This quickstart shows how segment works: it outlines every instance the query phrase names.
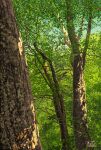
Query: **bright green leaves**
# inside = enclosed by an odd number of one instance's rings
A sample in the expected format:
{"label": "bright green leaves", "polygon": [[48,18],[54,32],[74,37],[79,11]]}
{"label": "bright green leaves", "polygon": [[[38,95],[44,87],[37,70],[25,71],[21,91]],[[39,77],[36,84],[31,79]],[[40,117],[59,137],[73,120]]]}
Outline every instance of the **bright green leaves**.
{"label": "bright green leaves", "polygon": [[[58,79],[64,98],[66,110],[70,140],[74,148],[73,124],[72,119],[72,68],[71,63],[73,59],[71,55],[71,48],[67,47],[64,41],[64,34],[62,30],[63,26],[66,28],[66,6],[65,1],[61,0],[13,0],[16,14],[17,21],[19,26],[24,43],[27,59],[29,69],[31,85],[32,85],[32,91],[35,98],[35,104],[36,108],[40,132],[43,149],[48,150],[60,150],[61,146],[60,137],[60,133],[58,124],[55,113],[54,108],[52,101],[52,92],[40,73],[40,70],[43,74],[42,65],[38,61],[35,54],[35,51],[32,52],[28,46],[28,44],[33,46],[33,42],[37,42],[39,46],[51,60],[53,63]],[[93,19],[93,35],[91,35],[90,40],[89,47],[87,53],[87,57],[85,75],[87,91],[87,98],[88,116],[90,131],[90,133],[97,146],[101,144],[101,134],[100,130],[101,126],[101,120],[100,116],[101,112],[101,90],[100,92],[101,86],[101,35],[99,34],[100,26],[97,25],[101,22],[100,15],[100,11],[98,10],[100,6],[100,0],[95,1],[89,0],[83,0],[85,1],[77,0],[73,0],[73,22],[75,26],[76,34],[80,32],[81,36],[80,45],[80,53],[84,47],[84,40],[85,32],[87,28],[88,14],[89,7],[93,7]],[[83,15],[85,16],[84,20],[83,25],[81,24]],[[42,58],[38,55],[38,56],[42,63]],[[95,34],[96,30],[99,33]],[[82,27],[82,30],[79,28]]]}

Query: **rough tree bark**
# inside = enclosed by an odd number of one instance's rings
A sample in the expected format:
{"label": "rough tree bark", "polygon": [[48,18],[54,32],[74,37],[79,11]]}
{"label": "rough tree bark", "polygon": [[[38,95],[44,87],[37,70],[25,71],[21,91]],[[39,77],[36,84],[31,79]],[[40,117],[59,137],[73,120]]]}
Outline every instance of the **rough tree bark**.
{"label": "rough tree bark", "polygon": [[74,60],[73,65],[73,110],[74,126],[74,131],[75,135],[76,145],[78,149],[79,150],[81,150],[87,148],[90,142],[90,137],[88,132],[87,117],[86,99],[86,95],[85,86],[83,71],[83,62],[82,57],[81,55],[77,55]]}
{"label": "rough tree bark", "polygon": [[31,92],[30,86],[28,80],[27,66],[26,66],[24,54],[21,41],[20,41],[15,19],[12,7],[11,0],[0,0],[0,107],[1,111],[0,116],[0,149],[3,150],[41,150],[41,148],[38,131],[36,123],[35,112],[33,104],[33,98]]}
{"label": "rough tree bark", "polygon": [[73,113],[74,129],[74,133],[76,145],[77,149],[80,150],[86,149],[88,147],[91,140],[88,132],[87,117],[86,99],[85,83],[84,80],[84,69],[86,53],[88,47],[89,39],[91,28],[91,15],[89,18],[87,34],[86,39],[84,50],[83,52],[80,52],[79,39],[76,34],[75,29],[75,27],[73,21],[73,17],[72,0],[66,0],[67,14],[67,25],[68,35],[71,43],[72,55],[73,61],[72,59],[73,71]]}

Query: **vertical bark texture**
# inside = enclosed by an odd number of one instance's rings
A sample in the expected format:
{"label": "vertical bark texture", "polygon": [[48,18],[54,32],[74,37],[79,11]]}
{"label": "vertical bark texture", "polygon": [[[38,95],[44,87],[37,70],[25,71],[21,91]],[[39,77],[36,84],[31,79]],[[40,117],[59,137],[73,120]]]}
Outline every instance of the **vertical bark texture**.
{"label": "vertical bark texture", "polygon": [[90,140],[89,133],[88,134],[87,118],[87,114],[86,101],[86,97],[85,84],[83,74],[84,74],[83,71],[83,61],[82,54],[79,55],[78,55],[74,58],[73,67],[73,111],[74,125],[74,129],[76,144],[76,148],[77,146],[78,150],[86,149],[89,144]]}
{"label": "vertical bark texture", "polygon": [[28,80],[27,66],[26,66],[24,54],[21,41],[19,38],[19,36],[13,11],[12,8],[11,0],[0,0],[0,107],[1,111],[0,116],[0,149],[5,150],[41,150],[38,131],[36,123],[35,115],[35,111],[32,102],[33,100]]}
{"label": "vertical bark texture", "polygon": [[87,117],[86,100],[85,84],[84,79],[84,71],[83,73],[85,61],[85,55],[83,54],[86,52],[88,45],[88,35],[86,41],[87,41],[86,44],[87,45],[85,49],[84,48],[84,53],[81,53],[80,52],[79,42],[75,31],[75,27],[73,21],[73,17],[72,0],[66,0],[67,12],[67,26],[68,34],[71,44],[73,60],[73,79],[73,112],[74,130],[74,134],[75,138],[76,146],[78,150],[83,150],[87,148],[89,144],[90,140],[89,133],[88,135]]}

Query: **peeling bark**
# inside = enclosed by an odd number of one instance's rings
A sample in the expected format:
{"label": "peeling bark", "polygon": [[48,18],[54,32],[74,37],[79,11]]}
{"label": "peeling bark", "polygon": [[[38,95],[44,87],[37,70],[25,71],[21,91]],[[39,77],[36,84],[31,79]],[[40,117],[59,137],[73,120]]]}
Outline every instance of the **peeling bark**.
{"label": "peeling bark", "polygon": [[0,149],[5,150],[41,150],[41,147],[39,139],[39,135],[36,123],[35,112],[33,104],[32,105],[33,99],[29,83],[28,78],[27,66],[25,62],[25,58],[23,50],[23,47],[21,51],[21,42],[19,39],[19,35],[12,7],[11,0],[0,0],[0,106],[1,110],[0,117],[0,139],[1,137],[0,145]]}

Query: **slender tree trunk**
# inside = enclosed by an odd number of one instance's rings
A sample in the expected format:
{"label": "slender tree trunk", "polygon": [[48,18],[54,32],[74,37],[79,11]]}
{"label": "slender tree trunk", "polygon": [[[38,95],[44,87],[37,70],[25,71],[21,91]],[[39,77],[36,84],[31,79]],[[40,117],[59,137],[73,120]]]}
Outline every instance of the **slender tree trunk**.
{"label": "slender tree trunk", "polygon": [[0,117],[0,149],[3,150],[41,150],[38,131],[36,123],[35,115],[35,111],[32,102],[33,104],[33,98],[31,92],[31,91],[28,80],[27,66],[26,66],[24,54],[21,41],[19,40],[19,36],[14,15],[12,8],[11,0],[0,0],[0,106],[1,110]]}
{"label": "slender tree trunk", "polygon": [[[71,150],[70,147],[69,138],[67,126],[66,117],[64,102],[63,96],[60,89],[59,82],[58,82],[56,73],[53,65],[51,60],[44,54],[42,50],[38,49],[37,45],[35,43],[34,46],[36,50],[42,57],[44,61],[44,63],[43,67],[44,73],[43,75],[46,82],[50,88],[52,92],[53,96],[53,101],[55,109],[57,119],[59,123],[61,135],[62,149],[63,150]],[[50,73],[51,72],[50,74],[48,69],[47,71],[47,67],[51,68],[50,69]],[[45,66],[45,63],[47,63],[47,66]],[[44,75],[45,73],[45,77]]]}
{"label": "slender tree trunk", "polygon": [[53,96],[53,100],[56,114],[59,124],[60,128],[61,135],[62,149],[63,150],[70,150],[69,137],[67,128],[66,117],[65,111],[64,107],[65,109],[64,105],[64,101],[62,95],[58,92],[59,93],[55,93]]}
{"label": "slender tree trunk", "polygon": [[63,95],[61,93],[58,81],[56,74],[56,73],[52,64],[51,62],[50,64],[50,68],[52,73],[53,83],[52,89],[53,93],[53,97],[55,109],[59,123],[61,135],[62,146],[62,150],[70,150],[69,136],[68,133],[66,119],[65,109]]}

